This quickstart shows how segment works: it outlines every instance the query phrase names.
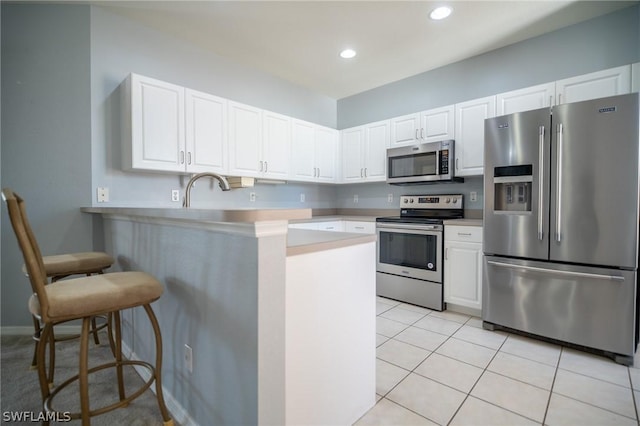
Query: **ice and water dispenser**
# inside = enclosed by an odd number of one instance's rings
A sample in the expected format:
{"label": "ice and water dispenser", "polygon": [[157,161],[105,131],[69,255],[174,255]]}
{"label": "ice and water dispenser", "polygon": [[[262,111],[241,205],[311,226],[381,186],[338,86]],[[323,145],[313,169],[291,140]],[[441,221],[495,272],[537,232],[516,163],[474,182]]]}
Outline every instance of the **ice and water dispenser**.
{"label": "ice and water dispenser", "polygon": [[494,167],[494,213],[531,213],[531,200],[533,177],[532,172],[533,168],[532,165],[520,165],[516,166]]}

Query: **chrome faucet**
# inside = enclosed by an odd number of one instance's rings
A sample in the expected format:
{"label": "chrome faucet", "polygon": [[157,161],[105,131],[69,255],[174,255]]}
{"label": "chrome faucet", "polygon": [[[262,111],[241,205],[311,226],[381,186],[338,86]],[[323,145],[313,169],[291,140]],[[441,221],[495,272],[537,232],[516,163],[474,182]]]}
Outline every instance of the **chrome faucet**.
{"label": "chrome faucet", "polygon": [[195,181],[203,177],[209,177],[217,179],[219,181],[219,185],[222,191],[228,191],[231,189],[229,184],[226,178],[218,174],[211,172],[205,172],[194,175],[189,181],[186,187],[185,196],[183,204],[183,207],[187,208],[190,207],[190,192],[193,185]]}

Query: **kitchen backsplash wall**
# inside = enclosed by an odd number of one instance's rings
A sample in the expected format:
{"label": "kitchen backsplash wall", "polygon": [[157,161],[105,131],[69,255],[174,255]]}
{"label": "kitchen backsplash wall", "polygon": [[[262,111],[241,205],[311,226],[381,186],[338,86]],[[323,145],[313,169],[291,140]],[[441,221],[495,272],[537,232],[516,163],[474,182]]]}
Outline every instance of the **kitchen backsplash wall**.
{"label": "kitchen backsplash wall", "polygon": [[[390,185],[383,182],[376,183],[341,185],[336,190],[336,208],[343,209],[355,208],[360,209],[368,208],[383,209],[399,209],[399,196],[404,195],[427,195],[450,194],[464,194],[464,209],[477,210],[483,210],[483,177],[471,177],[460,183],[447,183],[424,185],[416,185],[402,186]],[[476,201],[471,201],[471,192],[476,194]],[[393,198],[389,202],[389,195]],[[354,201],[357,195],[357,202]]]}

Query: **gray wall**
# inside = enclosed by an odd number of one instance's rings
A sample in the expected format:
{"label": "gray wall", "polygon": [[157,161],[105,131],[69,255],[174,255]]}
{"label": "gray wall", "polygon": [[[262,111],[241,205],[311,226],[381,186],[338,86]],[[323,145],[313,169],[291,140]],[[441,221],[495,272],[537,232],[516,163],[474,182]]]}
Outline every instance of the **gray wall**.
{"label": "gray wall", "polygon": [[[89,217],[80,213],[79,206],[90,205],[91,169],[89,6],[16,5],[2,4],[2,153],[1,174],[2,185],[11,188],[25,198],[29,216],[43,253],[82,251],[92,249],[91,224]],[[21,271],[23,261],[6,212],[6,206],[2,202],[2,229],[1,290],[2,294],[1,321],[3,326],[25,325],[32,324],[27,309],[27,299],[31,293],[28,281]]]}
{"label": "gray wall", "polygon": [[[186,182],[184,178],[176,175],[130,172],[122,172],[120,162],[120,111],[121,91],[118,87],[130,72],[152,77],[287,115],[336,128],[336,101],[261,72],[237,64],[116,14],[99,7],[91,7],[92,142],[93,146],[92,169],[93,188],[104,186],[110,188],[110,206],[136,205],[176,207],[180,204],[170,202],[171,189],[180,189],[182,195]],[[223,193],[218,189],[210,190],[207,185],[198,184],[193,193],[193,207],[265,207],[276,206],[321,208],[333,205],[335,189],[330,186],[297,184],[283,186],[261,185],[251,190],[240,190]],[[255,203],[249,203],[249,194],[252,190],[258,196]],[[299,203],[300,193],[305,193],[306,203]]]}
{"label": "gray wall", "polygon": [[640,61],[640,6],[635,6],[499,49],[352,96],[338,100],[338,128],[342,129],[397,116],[557,80],[573,76]]}

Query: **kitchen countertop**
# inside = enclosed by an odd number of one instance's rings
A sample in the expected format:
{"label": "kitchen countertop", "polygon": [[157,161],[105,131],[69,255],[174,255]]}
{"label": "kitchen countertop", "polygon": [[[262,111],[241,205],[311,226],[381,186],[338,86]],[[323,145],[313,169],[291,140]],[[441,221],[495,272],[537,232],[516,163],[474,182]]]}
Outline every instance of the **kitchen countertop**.
{"label": "kitchen countertop", "polygon": [[452,219],[450,220],[446,220],[442,223],[446,226],[446,225],[467,226],[478,226],[482,227],[483,225],[483,220],[481,219]]}
{"label": "kitchen countertop", "polygon": [[250,223],[265,221],[308,219],[312,218],[312,209],[224,209],[219,210],[213,209],[175,208],[138,208],[116,207],[88,207],[80,209],[82,212],[91,213],[148,217],[167,219],[178,219],[209,222]]}
{"label": "kitchen countertop", "polygon": [[336,214],[332,215],[315,215],[310,218],[306,219],[294,219],[290,220],[290,223],[305,223],[322,222],[342,220],[349,221],[375,222],[377,216],[345,215]]}
{"label": "kitchen countertop", "polygon": [[291,256],[327,250],[376,241],[376,234],[364,234],[341,232],[295,229],[289,229],[287,236],[287,256]]}

